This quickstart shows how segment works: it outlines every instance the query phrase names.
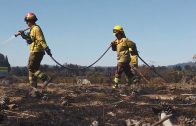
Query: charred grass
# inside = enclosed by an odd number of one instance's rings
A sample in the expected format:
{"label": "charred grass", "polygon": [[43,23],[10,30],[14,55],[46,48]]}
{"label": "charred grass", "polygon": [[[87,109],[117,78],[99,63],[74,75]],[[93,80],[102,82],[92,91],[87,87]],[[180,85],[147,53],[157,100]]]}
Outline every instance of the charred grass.
{"label": "charred grass", "polygon": [[[3,125],[28,126],[59,126],[63,125],[68,126],[90,126],[93,121],[98,121],[100,126],[108,126],[117,125],[121,126],[126,125],[125,121],[128,119],[132,119],[145,122],[151,124],[159,120],[157,114],[152,111],[152,107],[162,107],[162,103],[169,105],[172,109],[172,122],[176,124],[180,124],[179,120],[183,117],[194,119],[196,116],[195,106],[196,100],[195,102],[194,98],[188,100],[187,96],[180,96],[184,93],[189,94],[193,94],[196,90],[195,85],[165,84],[154,84],[142,85],[140,91],[133,95],[132,90],[127,87],[114,91],[111,89],[111,85],[107,84],[101,84],[81,85],[61,83],[54,83],[49,85],[46,90],[43,91],[43,96],[36,98],[29,96],[29,86],[25,83],[14,83],[9,85],[5,84],[0,84],[1,89],[0,93],[2,97],[3,96],[9,97],[10,101],[9,104],[14,104],[18,106],[12,109],[1,109],[1,114],[2,116],[0,122]],[[165,95],[164,98],[161,96]]]}

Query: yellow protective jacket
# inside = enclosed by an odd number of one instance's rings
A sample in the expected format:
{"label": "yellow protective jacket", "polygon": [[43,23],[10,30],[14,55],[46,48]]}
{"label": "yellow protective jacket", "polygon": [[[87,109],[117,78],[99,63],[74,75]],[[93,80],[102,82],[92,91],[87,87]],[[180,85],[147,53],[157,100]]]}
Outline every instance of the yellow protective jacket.
{"label": "yellow protective jacket", "polygon": [[133,55],[138,55],[137,53],[136,44],[132,41],[127,38],[123,38],[120,40],[116,40],[113,42],[114,46],[113,47],[113,51],[117,51],[117,61],[120,62],[130,62],[131,57],[130,56],[130,52],[132,56]]}
{"label": "yellow protective jacket", "polygon": [[44,51],[44,50],[47,46],[43,33],[41,29],[38,25],[34,25],[30,27],[29,37],[31,38],[32,42],[29,46],[30,52],[40,52]]}

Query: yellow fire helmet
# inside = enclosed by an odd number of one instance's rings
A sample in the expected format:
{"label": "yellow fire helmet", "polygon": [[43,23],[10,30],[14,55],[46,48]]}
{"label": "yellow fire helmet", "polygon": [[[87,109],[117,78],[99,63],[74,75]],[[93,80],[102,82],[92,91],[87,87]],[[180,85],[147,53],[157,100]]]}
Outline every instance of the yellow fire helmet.
{"label": "yellow fire helmet", "polygon": [[35,14],[31,12],[27,13],[27,14],[24,19],[26,21],[24,22],[32,21],[36,22],[38,20]]}
{"label": "yellow fire helmet", "polygon": [[115,27],[114,25],[113,32],[114,35],[120,31],[123,31],[123,29],[120,25],[116,25]]}

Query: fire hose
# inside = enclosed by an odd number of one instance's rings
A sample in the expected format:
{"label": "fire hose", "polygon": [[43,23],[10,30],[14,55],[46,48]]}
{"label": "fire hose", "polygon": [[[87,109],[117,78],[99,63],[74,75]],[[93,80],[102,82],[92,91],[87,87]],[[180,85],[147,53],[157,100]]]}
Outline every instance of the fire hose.
{"label": "fire hose", "polygon": [[[108,52],[111,47],[111,44],[102,55],[94,62],[88,66],[83,68],[72,68],[64,66],[58,62],[58,61],[53,58],[55,57],[50,56],[53,61],[63,68],[70,70],[82,70],[87,69],[91,67],[95,64]],[[164,80],[164,77],[155,70],[155,68],[153,68],[149,65],[138,55],[138,57],[144,64],[150,68],[150,70],[151,70],[166,82],[167,82],[165,78]],[[147,82],[148,82],[146,79],[144,80]],[[142,74],[140,73],[139,73],[140,75]],[[136,69],[135,67],[134,69]]]}
{"label": "fire hose", "polygon": [[63,68],[70,70],[82,70],[87,69],[91,67],[95,64],[108,52],[111,47],[111,44],[102,55],[94,62],[88,66],[87,66],[83,68],[73,68],[67,67],[61,64],[55,59],[53,58],[55,57],[50,56],[53,61]]}
{"label": "fire hose", "polygon": [[[91,67],[95,64],[108,52],[111,47],[111,44],[102,55],[94,62],[88,66],[81,68],[73,68],[67,67],[58,62],[53,56],[50,56],[52,60],[60,66],[65,69],[72,70],[83,70],[87,69]],[[153,68],[149,65],[138,55],[138,57],[144,64],[150,68],[150,70],[151,70],[166,82],[167,82],[165,78],[164,80],[164,77],[155,70],[155,68]],[[16,35],[15,33],[15,37],[19,36],[20,34],[21,33],[17,33]],[[30,29],[31,28],[27,28],[22,31],[26,31]]]}
{"label": "fire hose", "polygon": [[[87,69],[91,67],[95,64],[108,52],[111,47],[111,44],[102,55],[94,62],[88,66],[81,68],[73,68],[67,67],[58,62],[53,56],[50,56],[53,61],[60,66],[65,69],[72,70],[82,70]],[[15,38],[16,37],[20,35],[22,34],[19,32],[15,34]],[[31,28],[27,28],[21,31],[23,31],[23,32],[28,30]]]}
{"label": "fire hose", "polygon": [[156,68],[153,68],[149,65],[138,55],[138,57],[144,64],[150,68],[150,70],[151,70],[156,74],[162,79],[166,82],[168,81],[160,74],[154,69]]}

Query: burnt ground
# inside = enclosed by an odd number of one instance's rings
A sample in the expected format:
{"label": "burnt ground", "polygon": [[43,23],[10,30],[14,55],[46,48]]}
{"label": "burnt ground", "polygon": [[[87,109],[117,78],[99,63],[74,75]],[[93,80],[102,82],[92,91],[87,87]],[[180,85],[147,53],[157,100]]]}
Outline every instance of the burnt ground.
{"label": "burnt ground", "polygon": [[25,83],[15,83],[11,84],[0,84],[0,92],[1,100],[10,99],[3,105],[1,105],[0,121],[0,125],[31,126],[89,126],[93,123],[98,122],[99,126],[126,126],[128,121],[133,123],[139,121],[143,124],[151,125],[152,124],[159,120],[157,109],[162,109],[166,106],[168,114],[172,114],[171,122],[177,125],[186,125],[188,126],[195,125],[196,109],[196,85],[182,84],[163,84],[165,83],[157,84],[140,84],[135,88],[133,93],[133,88],[121,86],[118,90],[113,91],[110,84],[95,84],[87,85],[67,84],[61,83],[57,84],[51,83],[43,92],[40,96],[36,98],[29,95],[29,86]]}

